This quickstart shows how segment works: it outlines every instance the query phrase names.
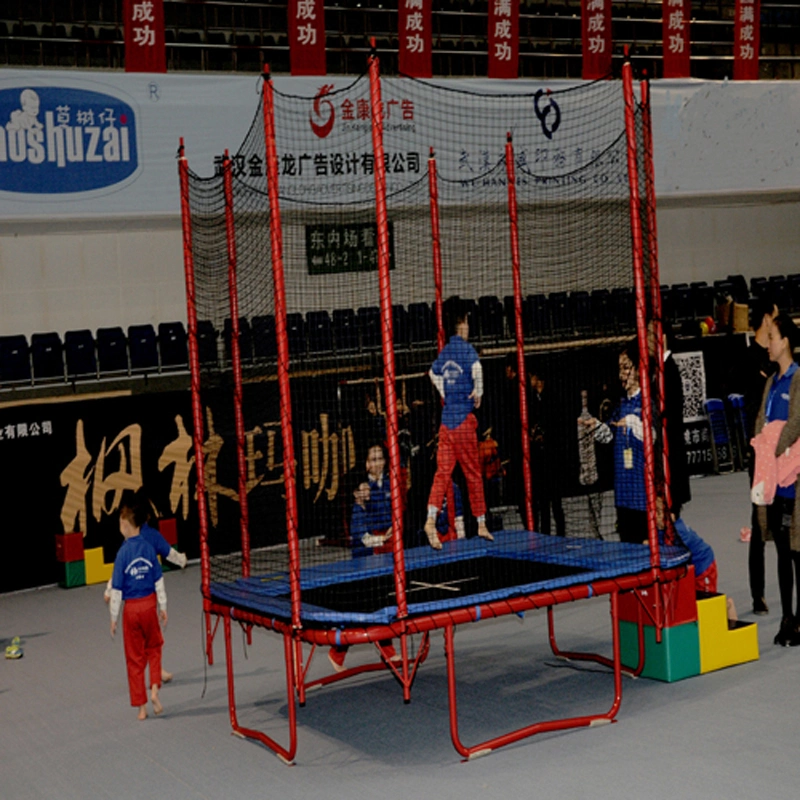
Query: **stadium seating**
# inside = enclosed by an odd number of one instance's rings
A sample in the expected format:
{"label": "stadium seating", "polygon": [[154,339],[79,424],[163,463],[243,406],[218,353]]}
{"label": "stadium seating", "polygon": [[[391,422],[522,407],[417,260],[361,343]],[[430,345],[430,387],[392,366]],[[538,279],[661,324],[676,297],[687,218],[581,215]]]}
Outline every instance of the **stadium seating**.
{"label": "stadium seating", "polygon": [[[240,316],[238,322],[238,329],[239,355],[242,363],[248,363],[252,361],[253,357],[253,349],[251,325],[249,321],[246,317]],[[231,344],[233,327],[231,318],[225,318],[223,325],[223,330],[222,335],[226,360],[230,361],[232,358]]]}
{"label": "stadium seating", "polygon": [[274,315],[259,315],[253,317],[251,321],[251,328],[253,344],[253,353],[254,357],[257,361],[261,361],[273,359],[277,356],[277,348]]}
{"label": "stadium seating", "polygon": [[129,369],[128,346],[126,337],[122,327],[115,327],[101,328],[96,331],[96,341],[98,370],[101,377],[122,373],[128,374]]}
{"label": "stadium seating", "polygon": [[94,337],[91,331],[87,329],[73,331],[68,331],[64,338],[64,347],[67,375],[69,379],[97,377],[97,366]]}
{"label": "stadium seating", "polygon": [[31,337],[31,351],[34,381],[59,380],[63,381],[65,377],[65,371],[63,345],[60,335],[56,332],[34,333]]}
{"label": "stadium seating", "polygon": [[32,375],[31,370],[30,351],[27,339],[24,335],[0,336],[0,384],[6,384],[24,382],[30,382]]}
{"label": "stadium seating", "polygon": [[310,353],[325,353],[333,351],[333,337],[331,319],[328,311],[311,311],[306,314],[306,322],[308,341],[308,348]]}
{"label": "stadium seating", "polygon": [[332,329],[336,351],[339,352],[349,352],[357,350],[359,346],[359,336],[358,319],[354,310],[349,309],[334,309],[332,316]]}
{"label": "stadium seating", "polygon": [[151,324],[129,326],[128,331],[128,337],[131,372],[157,372],[159,366],[157,340],[155,330]]}
{"label": "stadium seating", "polygon": [[197,335],[198,359],[201,366],[212,368],[218,365],[218,334],[212,322],[208,320],[198,320],[197,325]]}
{"label": "stadium seating", "polygon": [[183,322],[174,322],[160,323],[157,330],[158,344],[162,370],[171,368],[178,369],[186,368],[188,364],[188,352],[186,331]]}

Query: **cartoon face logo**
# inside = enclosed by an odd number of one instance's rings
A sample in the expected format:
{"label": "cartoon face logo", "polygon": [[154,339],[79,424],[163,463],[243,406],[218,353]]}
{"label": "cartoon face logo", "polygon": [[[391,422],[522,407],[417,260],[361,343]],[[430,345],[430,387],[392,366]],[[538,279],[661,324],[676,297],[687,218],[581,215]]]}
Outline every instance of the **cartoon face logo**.
{"label": "cartoon face logo", "polygon": [[[540,89],[536,93],[534,97],[534,111],[536,116],[539,120],[544,134],[548,139],[552,139],[553,135],[559,127],[561,119],[561,114],[559,106],[551,96],[550,90],[545,91]],[[543,95],[547,95],[547,105],[540,107],[540,99]],[[548,116],[552,111],[552,115],[548,121]]]}
{"label": "cartoon face logo", "polygon": [[322,139],[329,135],[333,127],[335,119],[335,109],[333,104],[329,99],[324,99],[334,88],[333,84],[325,84],[319,90],[313,101],[313,111],[309,119],[312,130],[317,137]]}

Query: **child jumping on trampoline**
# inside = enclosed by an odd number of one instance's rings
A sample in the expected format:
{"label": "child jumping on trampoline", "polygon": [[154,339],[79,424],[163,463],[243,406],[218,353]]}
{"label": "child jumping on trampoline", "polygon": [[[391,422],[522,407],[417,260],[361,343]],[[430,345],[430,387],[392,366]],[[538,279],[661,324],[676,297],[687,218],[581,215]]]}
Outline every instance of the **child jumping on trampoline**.
{"label": "child jumping on trampoline", "polygon": [[477,351],[468,343],[469,331],[469,319],[465,309],[458,308],[455,315],[455,333],[439,354],[429,371],[430,379],[444,400],[438,443],[437,467],[429,497],[427,518],[424,528],[430,546],[437,550],[442,548],[436,525],[436,518],[440,510],[456,464],[460,464],[466,480],[471,505],[478,524],[478,536],[493,542],[485,520],[486,509],[477,438],[477,420],[472,411],[480,407],[483,394],[483,374]]}
{"label": "child jumping on trampoline", "polygon": [[124,622],[123,634],[131,705],[138,708],[138,720],[147,719],[147,691],[145,683],[145,670],[149,665],[150,685],[150,698],[156,716],[164,710],[159,698],[161,682],[161,656],[163,639],[159,623],[167,626],[167,599],[160,565],[153,547],[139,532],[145,521],[145,515],[141,507],[124,502],[120,509],[119,527],[125,540],[115,559],[109,605],[111,620],[110,626],[111,636],[115,636],[121,605],[125,601],[123,614]]}

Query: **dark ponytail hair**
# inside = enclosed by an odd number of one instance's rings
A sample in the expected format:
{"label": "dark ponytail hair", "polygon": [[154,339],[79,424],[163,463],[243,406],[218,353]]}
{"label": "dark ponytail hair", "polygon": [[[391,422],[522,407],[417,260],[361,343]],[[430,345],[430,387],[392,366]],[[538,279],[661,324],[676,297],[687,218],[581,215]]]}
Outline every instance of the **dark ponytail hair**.
{"label": "dark ponytail hair", "polygon": [[773,321],[773,325],[777,328],[781,338],[786,338],[789,340],[790,352],[793,358],[794,349],[800,344],[800,332],[791,317],[785,313],[780,313]]}

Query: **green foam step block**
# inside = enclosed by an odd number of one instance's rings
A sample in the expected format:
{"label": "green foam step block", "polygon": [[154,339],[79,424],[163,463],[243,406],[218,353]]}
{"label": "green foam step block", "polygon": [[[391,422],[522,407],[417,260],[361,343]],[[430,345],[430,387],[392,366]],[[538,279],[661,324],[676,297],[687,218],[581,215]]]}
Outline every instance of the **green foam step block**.
{"label": "green foam step block", "polygon": [[[655,627],[644,625],[644,638],[645,662],[642,676],[668,682],[673,682],[700,674],[700,652],[698,626],[697,621],[662,629],[662,640],[660,644],[656,642]],[[638,632],[636,623],[620,621],[620,637],[622,665],[635,669],[638,663]]]}
{"label": "green foam step block", "polygon": [[82,559],[81,561],[63,563],[59,565],[61,571],[59,585],[64,588],[71,588],[86,585],[86,576],[85,563]]}

